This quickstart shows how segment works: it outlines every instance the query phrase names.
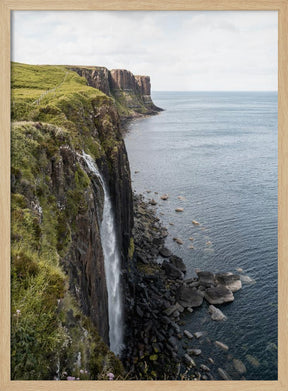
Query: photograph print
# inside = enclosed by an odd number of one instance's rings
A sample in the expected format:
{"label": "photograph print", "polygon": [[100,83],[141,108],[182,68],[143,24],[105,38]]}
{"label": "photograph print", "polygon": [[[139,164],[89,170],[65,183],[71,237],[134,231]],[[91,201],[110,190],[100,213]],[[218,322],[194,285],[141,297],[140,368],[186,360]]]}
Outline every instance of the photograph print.
{"label": "photograph print", "polygon": [[107,381],[144,380],[212,381],[217,380],[278,380],[278,256],[277,251],[278,101],[278,11],[13,11],[11,23],[11,380],[47,380],[64,381],[103,380]]}

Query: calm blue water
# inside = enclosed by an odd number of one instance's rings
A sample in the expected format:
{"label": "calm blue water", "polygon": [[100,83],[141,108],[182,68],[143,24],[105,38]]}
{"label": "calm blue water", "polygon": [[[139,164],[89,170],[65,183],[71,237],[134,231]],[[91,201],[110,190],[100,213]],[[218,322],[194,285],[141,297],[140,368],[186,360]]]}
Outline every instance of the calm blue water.
{"label": "calm blue water", "polygon": [[[218,379],[217,368],[222,367],[235,379],[242,378],[233,371],[232,358],[240,359],[247,367],[246,379],[265,380],[277,379],[277,180],[277,93],[185,92],[158,92],[153,94],[154,103],[166,110],[159,115],[134,121],[130,125],[125,141],[128,152],[134,188],[138,193],[144,193],[148,199],[153,197],[158,203],[156,210],[170,232],[165,245],[183,258],[188,268],[187,276],[195,276],[195,268],[213,271],[229,271],[236,272],[235,268],[243,268],[243,274],[255,279],[255,284],[243,284],[243,289],[235,293],[235,301],[220,308],[229,319],[225,322],[213,322],[208,314],[206,305],[185,317],[185,328],[191,331],[206,331],[209,339],[203,338],[193,345],[200,345],[205,357],[213,357],[215,365],[209,364],[213,375]],[[224,352],[213,344],[216,339],[229,345],[229,352]],[[250,364],[247,355],[251,355],[259,361],[259,367]],[[158,197],[166,192],[170,195],[168,201],[163,201]],[[176,236],[184,240],[182,247],[172,240]],[[184,213],[175,213],[175,207],[184,207]],[[197,220],[201,226],[194,226],[191,220]],[[208,363],[202,357],[198,362]],[[188,238],[194,237],[193,243]],[[188,249],[192,244],[195,249]]]}

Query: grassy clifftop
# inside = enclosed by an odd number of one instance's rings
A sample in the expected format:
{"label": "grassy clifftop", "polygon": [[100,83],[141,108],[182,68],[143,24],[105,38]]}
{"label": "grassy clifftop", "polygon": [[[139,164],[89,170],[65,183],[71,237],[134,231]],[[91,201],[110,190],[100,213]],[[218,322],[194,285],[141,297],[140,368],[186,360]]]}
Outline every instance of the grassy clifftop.
{"label": "grassy clifftop", "polygon": [[[111,111],[113,104],[113,100],[97,89],[87,86],[87,80],[76,73],[67,69],[65,66],[38,66],[14,63],[12,64],[11,97],[11,111],[12,121],[28,121],[49,123],[63,128],[69,132],[70,142],[78,148],[90,147],[90,152],[97,155],[101,154],[101,147],[97,141],[93,139],[94,134],[93,131],[99,124],[99,120],[103,119],[103,112]],[[106,135],[106,145],[111,137],[115,139],[115,129]],[[109,113],[105,119],[108,124],[111,120]]]}
{"label": "grassy clifftop", "polygon": [[[11,198],[12,231],[11,235],[12,259],[12,379],[65,379],[69,376],[82,379],[105,379],[107,372],[113,372],[117,376],[124,376],[123,364],[114,356],[100,337],[96,325],[83,312],[79,298],[73,295],[67,270],[63,269],[63,258],[68,263],[74,259],[71,254],[72,243],[79,239],[79,221],[88,221],[96,203],[94,185],[77,160],[77,153],[83,150],[95,159],[105,159],[108,169],[114,170],[109,161],[110,156],[116,153],[122,144],[118,123],[118,114],[112,99],[96,89],[86,85],[86,80],[64,66],[36,66],[12,63],[11,105],[12,109],[11,154],[12,193]],[[83,266],[84,271],[75,269],[75,281],[81,280],[85,270]]]}

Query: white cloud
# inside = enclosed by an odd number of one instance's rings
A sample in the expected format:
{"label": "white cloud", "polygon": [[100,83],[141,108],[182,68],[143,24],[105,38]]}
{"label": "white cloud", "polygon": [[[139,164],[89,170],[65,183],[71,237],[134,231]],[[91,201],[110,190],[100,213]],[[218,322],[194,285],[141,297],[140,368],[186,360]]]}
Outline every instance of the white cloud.
{"label": "white cloud", "polygon": [[277,12],[257,11],[250,12],[242,11],[227,12],[217,11],[204,11],[200,12],[186,11],[149,11],[145,12],[113,11],[64,12],[60,11],[15,11],[12,18],[12,60],[21,62],[36,64],[67,64],[100,65],[109,68],[127,68],[135,74],[147,74],[151,76],[153,90],[277,90]]}

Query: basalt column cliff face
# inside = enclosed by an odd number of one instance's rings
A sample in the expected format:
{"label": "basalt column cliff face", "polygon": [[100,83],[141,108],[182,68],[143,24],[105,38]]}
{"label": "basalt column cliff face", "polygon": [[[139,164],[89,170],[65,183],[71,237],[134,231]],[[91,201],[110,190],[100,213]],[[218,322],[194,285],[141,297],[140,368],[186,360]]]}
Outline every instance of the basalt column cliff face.
{"label": "basalt column cliff face", "polygon": [[96,88],[103,92],[107,95],[111,95],[110,91],[109,78],[109,73],[110,73],[108,69],[104,67],[94,67],[90,68],[79,67],[75,68],[70,68],[75,71],[81,76],[86,78],[89,86]]}
{"label": "basalt column cliff face", "polygon": [[151,91],[150,76],[134,76],[130,71],[123,69],[114,69],[110,71],[104,67],[73,67],[71,69],[77,72],[81,76],[86,78],[89,85],[99,89],[109,96],[113,97],[118,110],[122,119],[131,118],[143,115],[150,115],[155,114],[163,110],[154,104],[151,98]]}

